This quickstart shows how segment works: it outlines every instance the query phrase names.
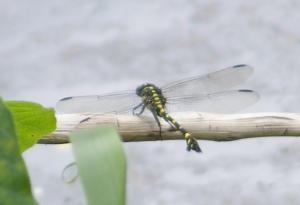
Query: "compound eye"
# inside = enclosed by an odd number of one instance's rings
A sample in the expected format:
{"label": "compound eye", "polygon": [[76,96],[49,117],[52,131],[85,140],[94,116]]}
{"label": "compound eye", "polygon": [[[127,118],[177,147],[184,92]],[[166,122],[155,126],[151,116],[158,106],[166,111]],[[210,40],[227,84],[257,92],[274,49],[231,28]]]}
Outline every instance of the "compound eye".
{"label": "compound eye", "polygon": [[140,88],[138,86],[136,89],[136,95],[140,96]]}
{"label": "compound eye", "polygon": [[139,96],[141,96],[143,90],[145,86],[144,84],[139,86],[136,88],[136,94]]}

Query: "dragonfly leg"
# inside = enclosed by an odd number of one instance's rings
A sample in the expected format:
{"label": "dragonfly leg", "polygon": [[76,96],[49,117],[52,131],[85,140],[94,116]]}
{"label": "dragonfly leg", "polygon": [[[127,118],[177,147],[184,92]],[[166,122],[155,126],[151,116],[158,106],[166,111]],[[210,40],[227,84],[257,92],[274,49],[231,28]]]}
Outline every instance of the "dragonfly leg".
{"label": "dragonfly leg", "polygon": [[[141,115],[144,111],[146,106],[145,106],[143,102],[141,103],[135,107],[134,107],[132,111],[133,115],[137,115],[137,116]],[[139,108],[141,107],[141,110],[138,112],[135,111]]]}
{"label": "dragonfly leg", "polygon": [[162,133],[161,124],[157,114],[155,110],[151,110],[152,113],[156,122],[157,122],[157,124],[159,127],[160,140],[163,140]]}

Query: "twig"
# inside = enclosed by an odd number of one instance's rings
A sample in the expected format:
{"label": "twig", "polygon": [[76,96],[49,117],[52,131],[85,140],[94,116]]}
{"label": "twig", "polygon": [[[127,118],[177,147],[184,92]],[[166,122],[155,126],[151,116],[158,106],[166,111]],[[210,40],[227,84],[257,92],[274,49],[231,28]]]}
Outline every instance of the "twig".
{"label": "twig", "polygon": [[[175,113],[171,115],[187,130],[198,139],[218,141],[228,141],[248,138],[274,136],[300,136],[300,114],[294,113],[256,113],[240,114],[226,115],[206,113],[190,112],[188,113]],[[58,122],[56,131],[40,139],[39,143],[48,144],[59,144],[69,142],[68,137],[71,132],[80,129],[106,124],[113,124],[117,128],[124,142],[137,141],[147,141],[160,140],[159,129],[156,123],[152,117],[148,116],[114,115],[92,114],[70,114],[68,115],[57,115]],[[162,134],[163,140],[170,140],[183,139],[180,132],[171,131],[169,125],[162,120]]]}

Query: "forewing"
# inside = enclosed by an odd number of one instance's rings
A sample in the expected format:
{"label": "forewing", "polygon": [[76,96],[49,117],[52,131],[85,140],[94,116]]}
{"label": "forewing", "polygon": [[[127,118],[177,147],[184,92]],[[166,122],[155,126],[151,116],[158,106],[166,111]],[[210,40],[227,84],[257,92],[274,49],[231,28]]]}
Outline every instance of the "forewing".
{"label": "forewing", "polygon": [[253,72],[253,68],[247,65],[237,65],[235,66],[229,67],[215,72],[204,75],[189,78],[174,82],[162,87],[163,94],[168,98],[169,97],[184,95],[196,95],[213,93],[227,90],[235,86],[240,84],[248,79],[248,78]]}
{"label": "forewing", "polygon": [[231,91],[227,91],[209,94],[205,94],[196,96],[183,96],[179,97],[169,98],[166,105],[169,112],[175,112],[196,111],[206,112],[221,113],[230,113],[238,111],[243,109],[253,104],[258,101],[259,97],[258,93],[254,91],[250,90],[233,90]]}
{"label": "forewing", "polygon": [[72,113],[109,113],[114,112],[119,113],[130,110],[135,106],[141,102],[137,95],[133,91],[129,92],[125,91],[125,92],[116,93],[112,94],[104,95],[77,96],[64,98],[57,102],[55,110],[59,113],[69,114]]}

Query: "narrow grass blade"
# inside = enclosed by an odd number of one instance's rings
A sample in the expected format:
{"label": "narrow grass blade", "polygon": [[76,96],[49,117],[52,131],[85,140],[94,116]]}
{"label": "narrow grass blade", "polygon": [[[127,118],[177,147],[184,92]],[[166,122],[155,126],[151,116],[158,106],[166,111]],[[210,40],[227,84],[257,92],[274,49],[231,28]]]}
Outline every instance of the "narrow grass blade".
{"label": "narrow grass blade", "polygon": [[85,191],[87,201],[89,205],[124,205],[125,203],[126,170],[126,159],[119,136],[113,127],[98,127],[73,133],[71,136],[71,140],[76,161],[79,171],[81,181]]}

